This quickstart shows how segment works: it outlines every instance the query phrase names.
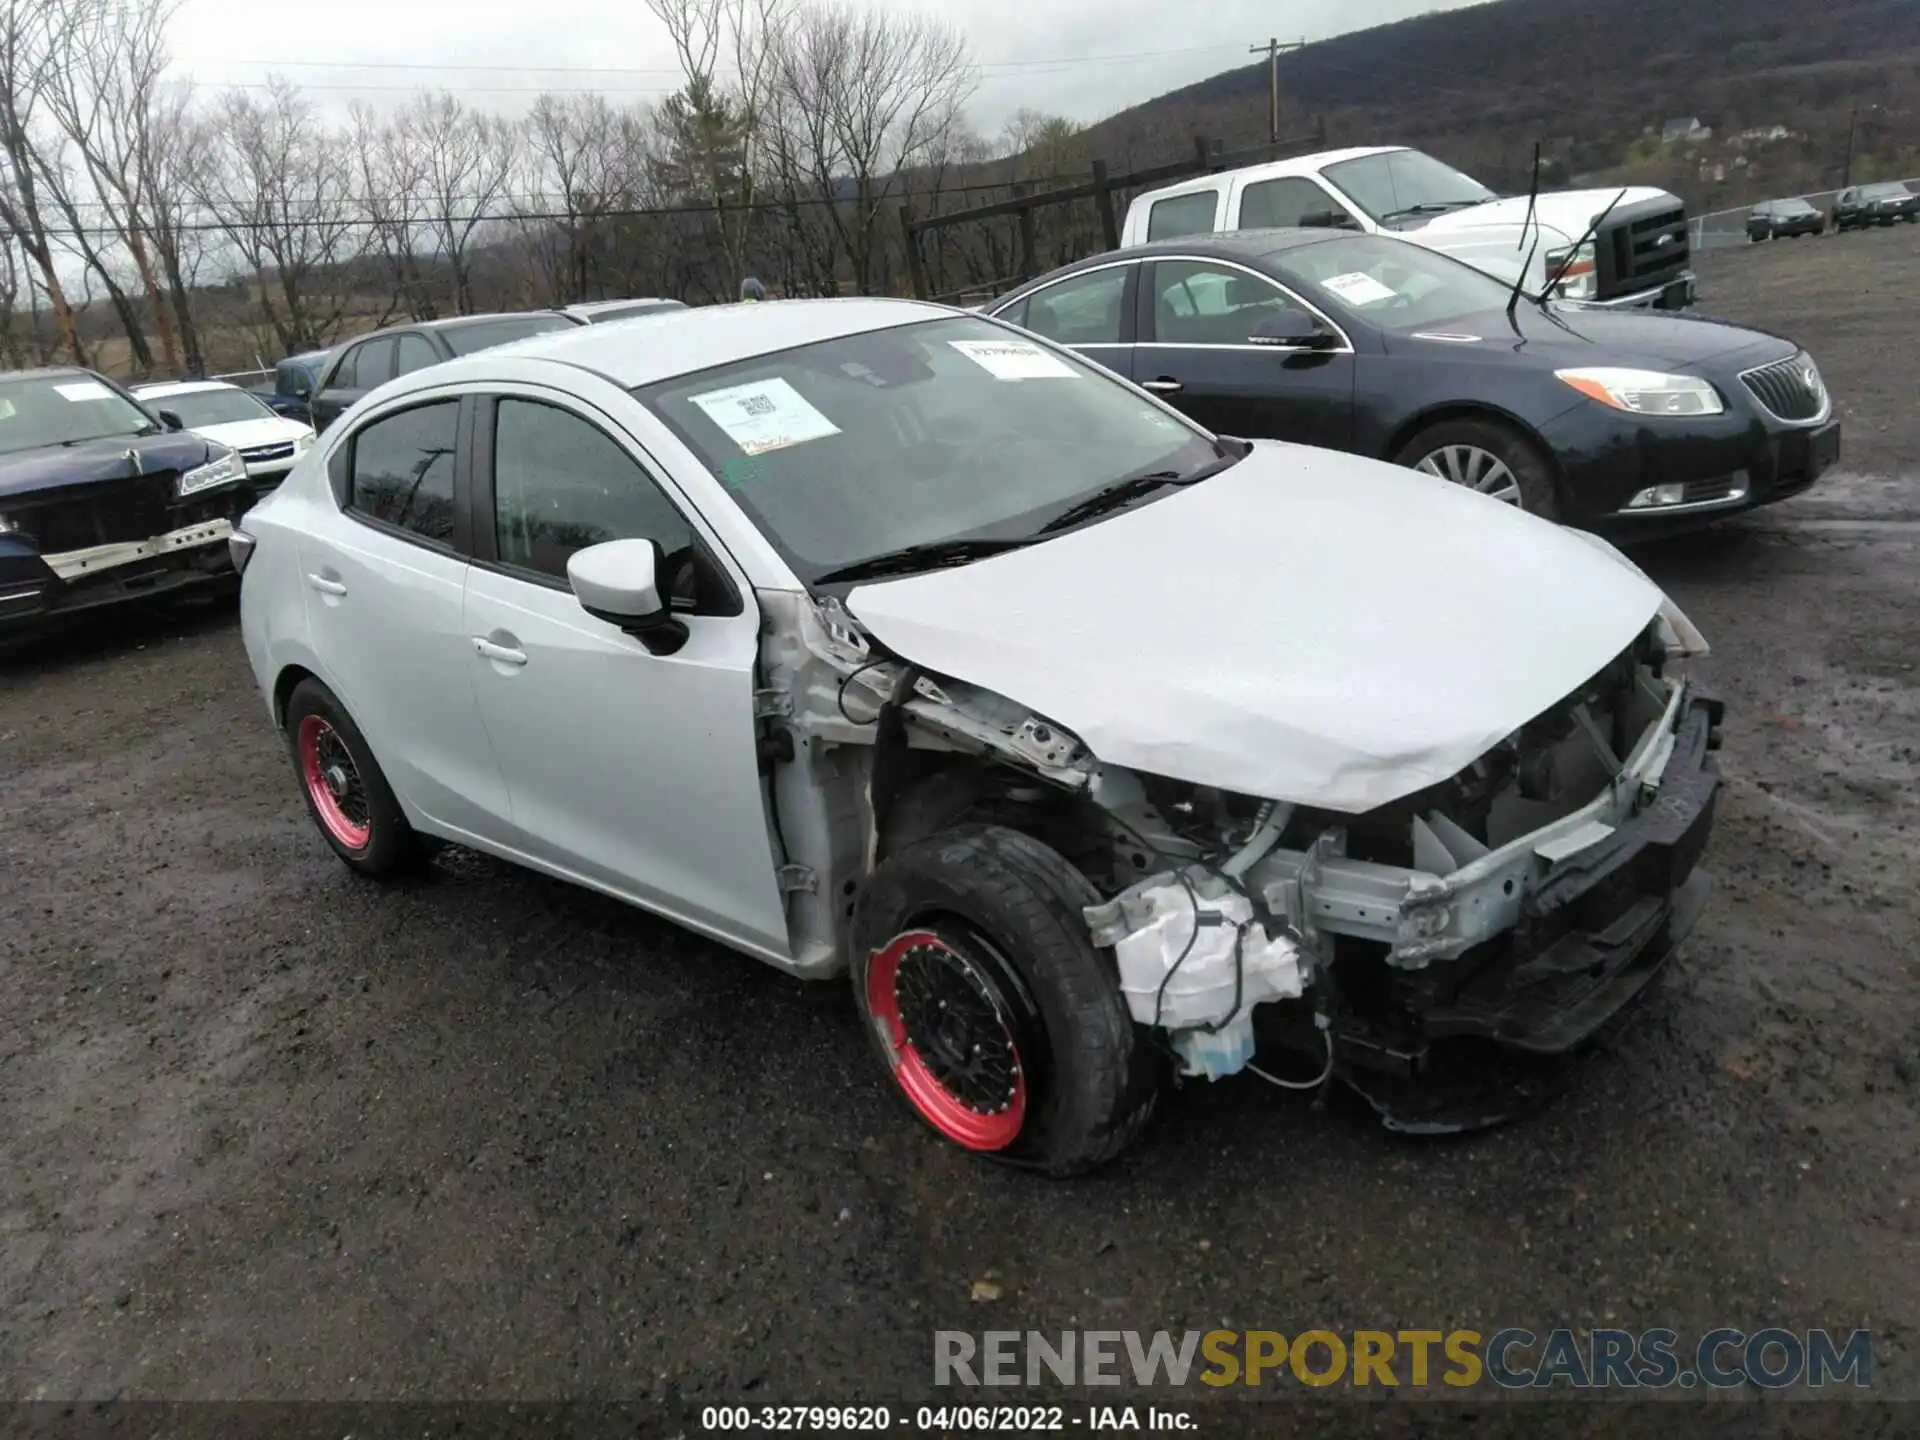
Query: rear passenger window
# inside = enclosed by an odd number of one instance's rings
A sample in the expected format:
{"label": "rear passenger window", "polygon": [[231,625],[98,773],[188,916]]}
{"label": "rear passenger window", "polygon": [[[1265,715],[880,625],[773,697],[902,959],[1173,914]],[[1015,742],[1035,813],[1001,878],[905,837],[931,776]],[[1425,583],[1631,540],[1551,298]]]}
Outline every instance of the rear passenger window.
{"label": "rear passenger window", "polygon": [[356,388],[369,391],[395,377],[395,341],[391,336],[369,341],[360,346],[354,358]]}
{"label": "rear passenger window", "polygon": [[353,439],[348,508],[370,519],[404,530],[436,544],[451,546],[454,538],[454,463],[459,401],[449,400],[417,407],[384,417],[360,430]]}
{"label": "rear passenger window", "polygon": [[397,374],[404,375],[440,363],[440,356],[425,338],[415,333],[406,333],[398,337]]}
{"label": "rear passenger window", "polygon": [[1189,235],[1211,233],[1214,227],[1218,203],[1218,192],[1212,189],[1174,197],[1154,203],[1149,212],[1147,236],[1148,241],[1177,238]]}
{"label": "rear passenger window", "polygon": [[1129,269],[1121,265],[1061,281],[1033,294],[1028,301],[1025,327],[1062,345],[1118,344],[1122,341],[1123,305]]}

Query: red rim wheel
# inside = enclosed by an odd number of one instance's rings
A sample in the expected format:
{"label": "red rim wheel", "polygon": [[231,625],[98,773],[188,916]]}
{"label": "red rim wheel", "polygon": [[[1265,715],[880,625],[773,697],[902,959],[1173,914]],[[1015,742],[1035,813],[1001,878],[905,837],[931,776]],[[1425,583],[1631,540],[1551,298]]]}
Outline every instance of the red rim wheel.
{"label": "red rim wheel", "polygon": [[344,739],[321,715],[309,713],[300,719],[296,737],[297,753],[302,781],[321,825],[338,844],[350,851],[366,850],[372,839],[372,824],[366,788],[358,767]]}
{"label": "red rim wheel", "polygon": [[988,1152],[1006,1149],[1018,1138],[1027,1116],[1028,1083],[1008,999],[983,962],[934,930],[903,931],[873,953],[866,970],[866,1006],[897,1083],[917,1112],[942,1135],[969,1150]]}

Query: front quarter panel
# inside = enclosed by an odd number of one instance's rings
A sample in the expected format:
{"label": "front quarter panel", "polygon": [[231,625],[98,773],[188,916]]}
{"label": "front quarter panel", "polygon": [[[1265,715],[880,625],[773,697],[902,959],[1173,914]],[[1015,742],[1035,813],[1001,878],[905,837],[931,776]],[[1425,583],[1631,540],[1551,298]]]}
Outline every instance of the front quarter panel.
{"label": "front quarter panel", "polygon": [[287,480],[271,495],[251,509],[240,526],[255,539],[255,551],[242,576],[240,602],[241,630],[250,665],[276,726],[281,718],[272,712],[279,678],[291,665],[329,680],[313,648],[305,611],[305,591],[298,546],[300,519],[315,489],[325,487],[315,452],[310,451],[289,473]]}

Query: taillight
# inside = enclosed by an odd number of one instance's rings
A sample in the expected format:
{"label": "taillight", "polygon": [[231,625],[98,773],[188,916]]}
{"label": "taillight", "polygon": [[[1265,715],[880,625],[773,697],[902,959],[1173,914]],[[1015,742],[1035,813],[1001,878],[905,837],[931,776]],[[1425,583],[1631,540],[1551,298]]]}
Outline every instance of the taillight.
{"label": "taillight", "polygon": [[243,574],[257,546],[256,538],[236,526],[231,532],[228,539],[228,546],[230,558],[236,573]]}

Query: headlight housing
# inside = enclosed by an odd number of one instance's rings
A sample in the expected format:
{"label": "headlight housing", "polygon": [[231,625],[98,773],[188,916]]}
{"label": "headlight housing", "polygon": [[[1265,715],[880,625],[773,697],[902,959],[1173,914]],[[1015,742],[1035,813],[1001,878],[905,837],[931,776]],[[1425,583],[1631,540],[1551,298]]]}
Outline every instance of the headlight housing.
{"label": "headlight housing", "polygon": [[1594,242],[1587,242],[1576,249],[1564,248],[1547,252],[1545,276],[1550,277],[1565,269],[1547,297],[1573,300],[1587,300],[1596,297],[1598,289],[1597,265]]}
{"label": "headlight housing", "polygon": [[1635,414],[1657,417],[1692,417],[1724,414],[1725,402],[1711,383],[1699,377],[1615,367],[1588,367],[1558,370],[1555,376],[1568,386],[1608,407]]}
{"label": "headlight housing", "polygon": [[295,437],[293,445],[295,455],[303,454],[313,446],[317,437],[314,432],[309,431]]}
{"label": "headlight housing", "polygon": [[246,479],[245,464],[238,452],[225,449],[219,456],[181,474],[176,483],[176,495],[180,497]]}

